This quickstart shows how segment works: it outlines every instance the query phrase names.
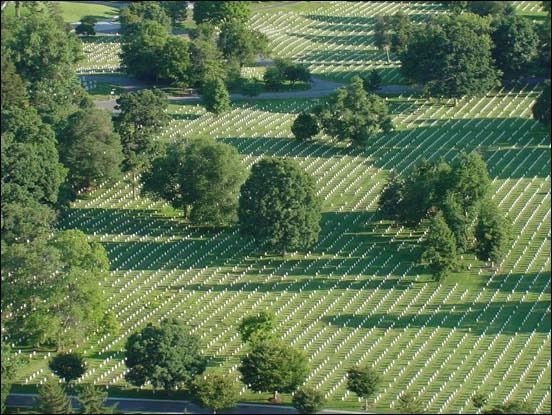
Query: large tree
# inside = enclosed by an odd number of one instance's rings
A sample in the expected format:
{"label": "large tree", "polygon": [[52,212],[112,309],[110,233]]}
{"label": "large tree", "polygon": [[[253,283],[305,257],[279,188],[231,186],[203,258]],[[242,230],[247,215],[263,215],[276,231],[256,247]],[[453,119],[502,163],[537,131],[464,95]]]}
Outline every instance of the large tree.
{"label": "large tree", "polygon": [[81,384],[76,389],[76,395],[81,408],[79,412],[82,414],[113,414],[116,406],[104,406],[108,395],[107,391],[101,389],[91,384]]}
{"label": "large tree", "polygon": [[240,1],[200,1],[194,3],[193,16],[193,20],[198,24],[205,22],[214,23],[212,24],[219,25],[231,21],[236,21],[242,23],[246,23],[248,20],[251,13],[249,7],[248,2]]}
{"label": "large tree", "polygon": [[5,403],[10,391],[11,387],[15,380],[16,376],[16,371],[19,360],[12,350],[10,346],[2,341],[1,344],[1,380],[0,384],[1,390],[1,398],[0,413],[5,414]]}
{"label": "large tree", "polygon": [[271,338],[275,323],[275,316],[272,312],[262,311],[262,312],[244,317],[241,321],[238,330],[241,336],[243,342],[246,342],[258,339],[267,339]]}
{"label": "large tree", "polygon": [[[170,24],[170,18],[166,12],[167,8],[162,6],[159,2],[143,1],[130,2],[132,3],[127,7],[121,8],[119,18],[123,35],[127,35],[136,29],[139,24],[145,21],[155,22],[165,28],[165,31],[168,31]],[[161,2],[165,4],[170,2]]]}
{"label": "large tree", "polygon": [[104,182],[112,181],[120,177],[121,165],[123,158],[122,148],[119,135],[114,132],[111,116],[107,111],[96,109],[91,109],[86,111],[80,111],[72,115],[68,121],[68,125],[59,139],[59,145],[60,159],[69,170],[67,179],[74,192],[94,186]]}
{"label": "large tree", "polygon": [[505,79],[513,79],[521,77],[525,75],[530,66],[537,57],[538,53],[539,38],[533,27],[532,21],[525,17],[517,15],[512,15],[495,19],[492,26],[493,56],[497,66],[503,73]]}
{"label": "large tree", "polygon": [[218,48],[214,40],[201,37],[196,37],[190,44],[190,60],[191,64],[190,75],[190,82],[192,86],[202,88],[208,80],[226,77],[226,72],[224,64],[224,59],[222,53]]}
{"label": "large tree", "polygon": [[274,392],[274,400],[278,400],[278,392],[291,392],[304,382],[308,373],[308,362],[304,352],[295,349],[281,341],[273,339],[271,340],[253,342],[250,346],[250,350],[241,360],[241,364],[238,369],[241,373],[243,382],[248,385],[253,391],[262,392]]}
{"label": "large tree", "polygon": [[294,121],[292,125],[291,130],[295,137],[302,140],[306,140],[310,139],[316,135],[320,132],[320,128],[317,117],[313,114],[306,112],[301,112]]}
{"label": "large tree", "polygon": [[49,377],[46,382],[38,387],[38,396],[37,409],[39,413],[48,414],[71,414],[73,411],[69,397],[67,396],[63,387],[58,381],[58,379],[54,377]]}
{"label": "large tree", "polygon": [[126,341],[125,363],[129,370],[125,376],[126,380],[136,386],[142,386],[148,381],[156,388],[162,388],[167,391],[173,390],[178,386],[189,386],[194,377],[204,371],[206,366],[206,359],[201,355],[199,337],[190,333],[188,328],[179,320],[171,319],[164,319],[158,327],[149,324],[139,332],[132,334]]}
{"label": "large tree", "polygon": [[405,50],[401,55],[401,70],[404,76],[414,82],[422,84],[427,94],[457,98],[467,95],[480,95],[499,85],[500,71],[495,68],[491,53],[492,43],[488,21],[472,14],[461,14],[435,18],[428,23],[417,27],[413,30]]}
{"label": "large tree", "polygon": [[438,281],[446,276],[451,271],[457,270],[457,253],[454,235],[448,226],[441,212],[438,212],[435,216],[431,218],[428,232],[421,258],[423,262],[427,263],[434,279]]}
{"label": "large tree", "polygon": [[1,94],[1,98],[0,103],[2,111],[11,107],[15,107],[22,108],[29,105],[26,87],[25,83],[18,73],[16,72],[14,64],[9,58],[7,53],[2,52],[1,57],[1,86],[0,90]]}
{"label": "large tree", "polygon": [[214,78],[206,81],[202,89],[202,99],[207,111],[211,112],[217,115],[227,111],[231,108],[230,96],[224,82],[221,78]]}
{"label": "large tree", "polygon": [[170,1],[160,1],[160,5],[165,11],[167,15],[171,18],[173,25],[179,20],[185,20],[187,16],[187,3],[189,2],[183,1],[179,1],[172,0]]}
{"label": "large tree", "polygon": [[170,36],[167,40],[162,50],[162,57],[159,68],[159,79],[179,87],[184,87],[190,85],[190,71],[191,65],[189,47],[189,42],[182,37],[174,36]]}
{"label": "large tree", "polygon": [[322,410],[326,401],[324,396],[322,392],[318,390],[305,386],[304,386],[295,391],[292,400],[292,405],[296,408],[299,413],[304,414],[315,414]]}
{"label": "large tree", "polygon": [[156,159],[149,170],[145,172],[142,178],[144,192],[169,201],[176,208],[183,208],[185,215],[195,224],[226,225],[236,221],[239,190],[246,177],[246,172],[241,163],[239,155],[236,149],[230,145],[204,138],[193,140],[186,146],[178,145],[172,145],[168,147],[165,155]]}
{"label": "large tree", "polygon": [[402,216],[402,212],[404,208],[403,201],[403,196],[405,189],[404,180],[399,175],[394,172],[392,172],[388,179],[387,183],[383,189],[378,201],[378,205],[383,215],[387,218],[396,220]]}
{"label": "large tree", "polygon": [[200,405],[211,410],[215,413],[220,410],[227,409],[235,407],[239,398],[240,386],[232,375],[218,371],[209,371],[202,375],[196,377],[192,386],[194,396]]}
{"label": "large tree", "polygon": [[510,246],[511,236],[511,225],[509,220],[501,212],[497,205],[490,199],[482,203],[477,224],[475,229],[476,245],[475,249],[478,258],[485,261],[489,260],[493,262],[498,262],[505,254]]}
{"label": "large tree", "polygon": [[266,240],[270,247],[284,253],[291,250],[303,249],[313,245],[317,241],[320,230],[321,202],[316,193],[314,180],[294,161],[287,159],[269,159],[265,158],[253,165],[250,176],[241,188],[238,213],[242,233]]}
{"label": "large tree", "polygon": [[86,364],[82,355],[78,353],[59,353],[49,361],[49,368],[55,375],[69,383],[81,377],[86,372]]}
{"label": "large tree", "polygon": [[549,79],[544,84],[542,92],[536,101],[532,108],[533,117],[547,126],[550,127],[551,123],[551,84]]}
{"label": "large tree", "polygon": [[356,394],[359,398],[364,399],[364,408],[367,412],[368,406],[368,401],[375,393],[381,381],[381,377],[375,370],[367,366],[360,367],[356,366],[348,370],[347,375],[347,389]]}
{"label": "large tree", "polygon": [[358,145],[365,144],[378,134],[392,131],[393,125],[385,101],[379,96],[372,94],[366,94],[361,77],[355,76],[352,80],[350,85],[345,88],[341,88],[331,95],[319,114],[320,123],[327,134],[342,140],[349,140]]}
{"label": "large tree", "polygon": [[234,60],[238,62],[240,67],[247,65],[248,66],[254,65],[254,59],[257,54],[263,55],[267,55],[269,50],[268,45],[268,39],[266,35],[259,31],[250,29],[242,23],[235,20],[231,20],[222,25],[218,40],[218,45],[224,57],[228,60]]}

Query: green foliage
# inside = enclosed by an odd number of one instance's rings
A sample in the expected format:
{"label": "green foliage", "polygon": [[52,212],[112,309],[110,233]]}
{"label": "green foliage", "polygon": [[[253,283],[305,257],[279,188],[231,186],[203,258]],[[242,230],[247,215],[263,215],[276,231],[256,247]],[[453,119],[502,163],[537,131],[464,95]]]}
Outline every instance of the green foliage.
{"label": "green foliage", "polygon": [[116,406],[104,406],[104,402],[106,401],[108,395],[107,391],[103,391],[91,384],[81,384],[76,389],[76,393],[78,401],[81,407],[79,413],[84,414],[113,414]]}
{"label": "green foliage", "polygon": [[16,371],[18,364],[19,360],[12,351],[10,346],[2,341],[1,344],[1,381],[0,385],[1,389],[1,400],[0,411],[3,415],[5,412],[5,403],[10,391],[11,387],[15,380],[16,376]]}
{"label": "green foliage", "polygon": [[486,165],[480,154],[475,152],[461,154],[457,162],[453,165],[450,178],[451,182],[452,190],[459,196],[458,200],[465,212],[469,212],[474,219],[474,214],[477,210],[481,201],[485,199],[490,194],[491,184]]}
{"label": "green foliage", "polygon": [[69,383],[81,377],[86,372],[86,364],[82,355],[75,353],[59,353],[49,361],[49,368],[55,375]]}
{"label": "green foliage", "polygon": [[196,377],[193,383],[193,390],[194,396],[200,405],[213,411],[218,411],[235,407],[239,398],[240,386],[233,376],[219,371],[209,371],[202,375]]}
{"label": "green foliage", "polygon": [[206,81],[202,91],[202,99],[206,109],[208,111],[218,115],[231,109],[230,96],[224,82],[220,77]]}
{"label": "green foliage", "polygon": [[115,336],[119,334],[120,329],[120,325],[115,315],[112,311],[106,311],[104,314],[100,323],[100,327],[102,334]]}
{"label": "green foliage", "polygon": [[404,191],[405,193],[405,184],[402,178],[394,172],[392,172],[385,187],[383,189],[378,201],[378,206],[385,217],[396,220],[402,216],[405,208],[402,202]]}
{"label": "green foliage", "polygon": [[493,406],[489,408],[485,408],[481,413],[486,414],[529,414],[533,412],[528,404],[524,402],[512,401],[508,401],[503,404],[498,404]]}
{"label": "green foliage", "polygon": [[550,80],[548,80],[544,83],[544,87],[542,92],[536,101],[532,108],[533,117],[537,120],[541,122],[550,127],[551,123],[551,87]]}
{"label": "green foliage", "polygon": [[190,42],[190,59],[191,63],[190,76],[190,84],[196,87],[203,87],[209,80],[221,78],[225,78],[226,73],[223,56],[213,40],[209,40],[199,37]]}
{"label": "green foliage", "polygon": [[513,6],[510,1],[468,1],[468,10],[472,12],[481,16],[492,16],[511,15],[515,10]]}
{"label": "green foliage", "polygon": [[439,280],[446,276],[449,272],[456,270],[458,266],[457,261],[457,253],[454,235],[448,226],[441,212],[438,212],[430,221],[429,229],[421,259],[423,262],[427,263],[432,274],[435,280]]}
{"label": "green foliage", "polygon": [[149,324],[139,332],[132,334],[127,340],[126,345],[125,362],[129,370],[125,377],[128,382],[136,386],[142,386],[147,381],[151,382],[154,388],[162,388],[167,391],[173,390],[177,387],[189,386],[194,377],[205,370],[206,362],[200,351],[200,341],[198,336],[191,334],[188,329],[181,321],[173,319],[164,319],[159,327]]}
{"label": "green foliage", "polygon": [[66,394],[64,389],[56,377],[49,377],[47,381],[38,387],[38,405],[37,409],[39,413],[48,414],[71,414],[73,411],[69,397]]}
{"label": "green foliage", "polygon": [[281,86],[285,80],[285,75],[276,67],[268,67],[263,75],[263,79],[268,89],[278,90]]}
{"label": "green foliage", "polygon": [[158,148],[153,136],[159,132],[161,128],[168,124],[170,118],[166,111],[168,107],[165,94],[161,91],[156,89],[152,90],[143,89],[136,92],[124,94],[117,100],[117,108],[122,111],[116,119],[116,126],[121,138],[126,167],[132,170],[146,166],[157,152]]}
{"label": "green foliage", "polygon": [[416,397],[413,393],[407,392],[403,392],[399,397],[398,402],[396,407],[399,413],[408,414],[420,414],[424,413],[422,404]]}
{"label": "green foliage", "polygon": [[92,36],[96,35],[95,26],[95,24],[82,21],[81,22],[75,29],[75,33],[78,35],[85,35]]}
{"label": "green foliage", "polygon": [[298,81],[303,82],[310,82],[311,76],[309,69],[305,66],[300,64],[294,64],[290,59],[274,59],[274,66],[267,68],[263,76],[265,82],[268,89],[278,90],[286,80],[294,84]]}
{"label": "green foliage", "polygon": [[238,369],[242,376],[242,382],[249,386],[251,390],[261,392],[281,392],[288,393],[294,390],[305,381],[309,370],[307,358],[304,352],[295,349],[279,340],[273,339],[266,341],[259,341],[252,343],[249,352],[241,360],[241,364]]}
{"label": "green foliage", "polygon": [[0,88],[1,95],[1,106],[2,112],[11,107],[17,107],[22,108],[29,105],[25,83],[21,77],[16,72],[14,64],[9,58],[7,53],[1,53],[1,90]]}
{"label": "green foliage", "polygon": [[190,60],[189,43],[188,41],[181,37],[175,36],[170,36],[167,40],[162,51],[162,57],[159,69],[159,79],[176,86],[183,87],[190,85],[190,73],[191,64]]}
{"label": "green foliage", "polygon": [[318,390],[309,387],[303,386],[294,393],[292,400],[292,404],[294,408],[296,408],[299,413],[304,414],[314,414],[322,410],[326,401],[323,393]]}
{"label": "green foliage", "polygon": [[531,21],[523,16],[511,15],[493,20],[493,26],[492,39],[494,44],[493,51],[493,57],[497,66],[503,73],[505,78],[509,79],[522,77],[536,58],[538,54],[538,49],[539,39]]}
{"label": "green foliage", "polygon": [[382,79],[378,71],[374,69],[370,71],[370,75],[366,78],[362,78],[364,88],[367,93],[373,93],[380,87],[382,83]]}
{"label": "green foliage", "polygon": [[321,202],[317,195],[314,181],[294,160],[284,159],[263,159],[252,166],[251,174],[241,189],[238,212],[240,223],[240,229],[243,234],[265,239],[270,247],[285,253],[287,251],[306,248],[313,245],[317,241],[320,230]]}
{"label": "green foliage", "polygon": [[400,55],[401,64],[401,70],[404,76],[414,82],[423,84],[427,93],[438,96],[461,97],[465,95],[481,95],[498,85],[501,72],[494,67],[491,53],[492,43],[489,33],[489,26],[487,20],[471,14],[460,14],[436,18],[426,24],[414,28],[410,37],[405,51]]}
{"label": "green foliage", "polygon": [[488,199],[482,203],[475,232],[476,242],[475,250],[478,258],[485,261],[489,260],[493,262],[498,262],[505,254],[510,246],[511,236],[511,224],[509,220],[503,216],[498,207],[491,199]]}
{"label": "green foliage", "polygon": [[389,52],[402,53],[406,48],[410,36],[411,28],[410,18],[405,14],[400,11],[393,15],[377,16],[376,15],[374,29],[374,43],[378,49],[386,51],[388,62],[389,60]]}
{"label": "green foliage", "polygon": [[482,408],[486,405],[488,400],[487,396],[481,393],[477,392],[476,394],[472,396],[471,401],[474,407],[478,409]]}
{"label": "green foliage", "polygon": [[146,21],[155,22],[164,28],[167,33],[170,26],[170,18],[167,14],[165,8],[161,7],[160,2],[139,1],[137,2],[133,2],[127,7],[120,9],[120,14],[119,19],[123,35],[127,35],[133,31],[142,23]]}
{"label": "green foliage", "polygon": [[202,1],[194,3],[193,16],[193,20],[198,24],[208,22],[217,25],[232,21],[236,21],[245,24],[248,20],[251,13],[249,7],[248,2],[240,1]]}
{"label": "green foliage", "polygon": [[291,128],[291,130],[295,137],[302,140],[306,140],[310,139],[316,135],[320,132],[320,128],[316,116],[312,114],[305,112],[301,112],[296,118]]}
{"label": "green foliage", "polygon": [[180,20],[185,20],[187,15],[187,2],[183,1],[160,1],[160,6],[164,9],[166,13],[172,20],[173,24]]}
{"label": "green foliage", "polygon": [[356,366],[348,370],[347,375],[347,389],[356,394],[360,398],[365,400],[364,409],[368,410],[368,401],[375,393],[381,382],[381,377],[375,370],[367,366],[360,367]]}
{"label": "green foliage", "polygon": [[72,115],[68,121],[68,125],[59,140],[60,159],[69,170],[67,179],[74,192],[105,182],[109,182],[119,178],[123,154],[119,135],[113,132],[113,126],[110,114],[104,110],[90,109],[86,111],[80,111]]}
{"label": "green foliage", "polygon": [[222,24],[218,42],[218,46],[226,60],[236,60],[241,66],[254,64],[254,59],[256,54],[261,54],[266,55],[268,52],[268,39],[266,35],[260,31],[248,29],[243,23],[234,20]]}
{"label": "green foliage", "polygon": [[272,336],[272,331],[275,325],[275,316],[272,312],[262,311],[254,315],[250,315],[243,318],[242,319],[238,328],[240,334],[243,342],[270,339]]}
{"label": "green foliage", "polygon": [[349,140],[358,145],[366,144],[374,137],[382,132],[386,133],[392,130],[393,124],[388,112],[387,103],[380,97],[373,94],[366,94],[361,77],[355,76],[348,87],[339,89],[330,96],[326,104],[321,111],[319,117],[324,132],[340,140]]}
{"label": "green foliage", "polygon": [[169,201],[174,208],[184,208],[185,214],[191,209],[188,219],[197,224],[208,224],[217,226],[226,225],[235,221],[239,190],[246,176],[246,172],[242,166],[238,152],[233,146],[206,139],[199,139],[191,141],[186,147],[177,145],[169,147],[165,155],[156,159],[149,170],[142,175],[143,188],[144,192]]}

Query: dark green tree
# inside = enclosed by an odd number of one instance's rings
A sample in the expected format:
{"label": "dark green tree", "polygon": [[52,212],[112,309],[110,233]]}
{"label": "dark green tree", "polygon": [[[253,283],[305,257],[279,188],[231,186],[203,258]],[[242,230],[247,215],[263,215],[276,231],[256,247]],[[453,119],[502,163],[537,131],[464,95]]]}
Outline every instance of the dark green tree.
{"label": "dark green tree", "polygon": [[428,232],[421,258],[423,262],[427,263],[434,279],[438,281],[445,277],[448,273],[457,269],[457,253],[454,235],[448,226],[441,212],[439,212],[431,219]]}
{"label": "dark green tree", "polygon": [[211,410],[215,413],[223,409],[227,409],[235,407],[239,398],[240,387],[238,382],[231,375],[217,371],[209,371],[202,375],[196,377],[192,387],[194,396],[200,405]]}
{"label": "dark green tree", "polygon": [[247,22],[251,13],[247,2],[239,1],[201,1],[194,4],[193,15],[193,20],[198,24],[205,22],[214,23],[212,24],[219,25],[231,21],[237,21],[244,24]]}
{"label": "dark green tree", "polygon": [[508,401],[503,404],[499,404],[483,409],[481,413],[486,414],[528,414],[533,413],[530,406],[526,402],[512,401]]}
{"label": "dark green tree", "polygon": [[486,395],[483,394],[479,392],[472,396],[471,401],[474,407],[479,410],[484,407],[487,403],[488,399]]}
{"label": "dark green tree", "polygon": [[550,80],[547,80],[544,84],[543,90],[541,94],[536,101],[532,108],[533,117],[537,120],[550,127],[551,123],[551,87]]}
{"label": "dark green tree", "polygon": [[251,390],[259,392],[274,392],[274,401],[278,401],[278,392],[288,393],[293,391],[301,384],[305,381],[309,370],[307,358],[303,351],[297,350],[279,340],[273,339],[266,341],[259,341],[252,343],[248,352],[241,360],[241,364],[238,369],[242,376],[242,381],[249,386]]}
{"label": "dark green tree", "polygon": [[230,96],[224,82],[221,78],[216,78],[207,81],[202,89],[202,99],[207,111],[211,112],[218,115],[231,109]]}
{"label": "dark green tree", "polygon": [[123,156],[121,143],[119,135],[114,132],[111,116],[107,111],[96,109],[92,109],[85,111],[80,111],[72,115],[68,121],[68,125],[64,131],[63,135],[59,137],[59,145],[60,159],[68,170],[68,175],[67,179],[74,192],[94,186],[104,182],[112,181],[120,177],[121,167]]}
{"label": "dark green tree", "polygon": [[404,180],[394,172],[392,172],[385,187],[383,189],[378,201],[378,205],[384,216],[390,219],[396,220],[404,216],[403,213],[404,206],[402,202],[405,189]]}
{"label": "dark green tree", "polygon": [[217,47],[214,41],[205,39],[199,37],[190,42],[190,60],[191,64],[190,75],[190,82],[193,86],[202,88],[209,80],[220,78],[222,79],[226,77],[226,71],[224,65],[224,59],[222,53]]}
{"label": "dark green tree", "polygon": [[391,37],[391,51],[398,54],[404,52],[407,46],[411,31],[412,28],[410,19],[408,15],[403,13],[400,11],[395,14],[390,16],[386,16],[389,22],[389,25],[392,32]]}
{"label": "dark green tree", "polygon": [[487,20],[471,14],[459,14],[461,15],[441,16],[413,29],[406,48],[400,56],[401,64],[401,70],[404,76],[412,81],[423,85],[427,94],[459,98],[465,95],[479,95],[485,93],[499,84],[501,72],[495,68],[491,53],[492,43],[489,33],[490,29]]}
{"label": "dark green tree", "polygon": [[78,353],[59,353],[49,361],[49,368],[55,375],[69,383],[81,377],[86,372],[86,364],[84,358]]}
{"label": "dark green tree", "polygon": [[240,66],[252,66],[254,63],[254,59],[257,54],[268,55],[268,39],[265,34],[259,31],[250,29],[240,21],[232,20],[222,24],[218,40],[218,46],[227,60],[234,60],[238,62]]}
{"label": "dark green tree", "polygon": [[76,389],[76,395],[81,408],[79,413],[84,414],[113,414],[115,409],[116,405],[110,406],[105,406],[104,404],[108,396],[107,391],[103,391],[97,387],[91,384],[81,384]]}
{"label": "dark green tree", "polygon": [[537,57],[538,53],[539,39],[537,34],[530,19],[517,15],[512,15],[494,19],[492,27],[492,39],[494,44],[493,51],[493,57],[497,66],[503,73],[505,79],[515,79],[523,76]]}
{"label": "dark green tree", "polygon": [[365,78],[362,78],[364,88],[367,93],[373,93],[381,86],[382,80],[382,79],[378,71],[374,69],[375,70],[371,70],[369,76]]}
{"label": "dark green tree", "polygon": [[262,311],[262,312],[244,317],[241,321],[238,330],[241,336],[242,341],[245,342],[262,339],[269,339],[272,337],[275,324],[275,316],[272,312]]}
{"label": "dark green tree", "polygon": [[73,411],[69,397],[67,396],[63,387],[55,377],[49,377],[46,382],[38,387],[38,405],[37,409],[39,413],[48,414],[71,414]]}
{"label": "dark green tree", "polygon": [[490,199],[482,203],[475,231],[476,243],[476,253],[478,258],[485,261],[498,262],[505,254],[510,246],[511,236],[511,226],[510,222],[501,212],[497,205]]}
{"label": "dark green tree", "polygon": [[473,228],[472,224],[474,217],[466,213],[459,201],[459,194],[448,191],[443,201],[438,202],[438,206],[441,210],[447,224],[454,235],[458,254],[465,252],[470,248],[470,242],[473,238]]}
{"label": "dark green tree", "polygon": [[241,233],[255,237],[265,239],[270,247],[284,253],[291,250],[303,249],[313,245],[317,241],[320,230],[321,202],[316,193],[314,180],[305,173],[297,163],[288,159],[262,159],[252,167],[251,174],[241,189],[238,211]]}
{"label": "dark green tree", "polygon": [[515,10],[513,6],[510,1],[468,1],[468,9],[472,12],[481,16],[494,16],[509,15],[513,14]]}
{"label": "dark green tree", "polygon": [[162,51],[162,57],[159,67],[159,79],[179,87],[185,87],[190,85],[190,72],[191,64],[190,60],[189,43],[188,41],[181,37],[175,36],[170,36],[167,40]]}
{"label": "dark green tree", "polygon": [[160,2],[138,1],[134,2],[131,2],[129,6],[120,9],[119,18],[123,35],[127,35],[136,29],[137,25],[146,21],[154,22],[164,27],[166,32],[168,32],[170,25],[170,18],[166,12],[166,9],[161,6]]}
{"label": "dark green tree", "polygon": [[312,138],[320,132],[320,127],[316,116],[313,114],[305,112],[301,112],[294,121],[292,125],[291,130],[295,137],[302,140],[307,140]]}
{"label": "dark green tree", "polygon": [[97,21],[95,17],[93,16],[84,16],[81,20],[79,25],[75,27],[75,33],[78,35],[87,35],[92,36],[96,35],[95,26],[95,25]]}
{"label": "dark green tree", "polygon": [[359,398],[364,399],[364,410],[368,411],[368,401],[375,393],[381,382],[381,377],[375,370],[367,366],[360,367],[356,366],[348,370],[347,375],[347,389],[356,394]]}
{"label": "dark green tree", "polygon": [[388,112],[387,103],[380,97],[373,94],[366,94],[361,77],[355,76],[348,87],[339,89],[330,96],[319,117],[324,132],[341,140],[349,140],[358,145],[365,144],[378,134],[390,132],[393,128],[393,124]]}
{"label": "dark green tree", "polygon": [[392,43],[392,34],[391,34],[388,22],[385,18],[385,16],[375,16],[374,35],[374,42],[376,47],[381,51],[385,51],[387,58],[387,62],[390,62],[390,58],[389,53],[391,49]]}
{"label": "dark green tree", "polygon": [[299,413],[304,414],[315,414],[322,410],[326,401],[324,395],[318,390],[305,386],[303,386],[294,393],[292,400],[292,404],[294,408],[296,408]]}
{"label": "dark green tree", "polygon": [[246,178],[246,172],[240,161],[239,154],[233,146],[207,139],[199,139],[191,141],[187,146],[175,145],[168,148],[165,155],[154,160],[150,169],[142,175],[143,192],[170,202],[174,208],[183,208],[186,217],[196,224],[208,224],[217,226],[226,225],[235,221],[240,187]]}
{"label": "dark green tree", "polygon": [[490,194],[491,186],[491,182],[485,162],[479,153],[472,152],[468,154],[462,153],[455,164],[453,164],[450,176],[450,182],[451,190],[455,192],[458,196],[458,201],[465,213],[470,218],[474,218],[481,202]]}
{"label": "dark green tree", "polygon": [[187,15],[187,2],[183,1],[176,1],[160,1],[160,6],[164,9],[166,13],[171,19],[174,26],[178,20],[185,20]]}
{"label": "dark green tree", "polygon": [[11,387],[15,380],[16,376],[16,371],[19,361],[16,355],[12,351],[10,345],[1,341],[1,381],[0,385],[1,389],[1,400],[0,411],[3,415],[5,412],[5,403],[10,391]]}
{"label": "dark green tree", "polygon": [[396,408],[400,413],[407,414],[420,414],[424,413],[423,407],[422,403],[418,400],[414,394],[409,392],[402,392],[398,399],[398,402]]}
{"label": "dark green tree", "polygon": [[1,90],[0,88],[1,96],[1,106],[2,112],[11,107],[23,108],[29,105],[25,83],[21,77],[17,74],[13,62],[8,58],[8,54],[3,52],[1,55]]}
{"label": "dark green tree", "polygon": [[278,90],[283,84],[286,79],[284,73],[277,67],[268,67],[263,75],[263,79],[268,89],[274,90]]}
{"label": "dark green tree", "polygon": [[200,351],[200,342],[198,336],[191,334],[186,326],[180,321],[173,319],[166,319],[161,322],[160,326],[154,326],[150,324],[138,332],[131,335],[126,341],[125,363],[129,370],[125,376],[126,380],[134,386],[143,386],[148,380],[156,388],[162,388],[166,391],[174,390],[178,386],[189,386],[194,377],[205,370],[206,362]]}

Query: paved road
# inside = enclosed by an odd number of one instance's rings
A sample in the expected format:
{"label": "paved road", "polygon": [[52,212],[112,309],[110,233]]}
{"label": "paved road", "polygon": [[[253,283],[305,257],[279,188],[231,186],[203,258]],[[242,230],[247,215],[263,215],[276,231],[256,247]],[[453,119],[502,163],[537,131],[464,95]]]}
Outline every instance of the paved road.
{"label": "paved road", "polygon": [[[117,404],[118,411],[131,412],[177,413],[180,414],[185,413],[208,414],[212,412],[188,401],[178,400],[163,400],[114,397],[107,399],[107,405]],[[289,414],[297,414],[296,410],[289,406],[277,405],[247,404],[243,403],[232,409],[219,413],[230,414],[280,414],[284,415]],[[16,407],[33,407],[36,394],[14,394],[9,395],[7,399],[7,406]],[[326,409],[320,412],[326,414],[365,414],[365,412],[358,412]],[[75,406],[76,402],[73,398],[73,405]]]}

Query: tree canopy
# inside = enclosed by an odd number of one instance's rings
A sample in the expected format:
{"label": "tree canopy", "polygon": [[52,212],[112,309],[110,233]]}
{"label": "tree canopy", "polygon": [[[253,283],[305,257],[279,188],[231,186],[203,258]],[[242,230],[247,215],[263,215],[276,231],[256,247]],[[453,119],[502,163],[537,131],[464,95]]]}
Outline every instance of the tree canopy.
{"label": "tree canopy", "polygon": [[326,400],[322,392],[307,386],[303,386],[296,391],[295,392],[292,399],[292,403],[299,413],[304,414],[315,414],[322,410],[324,406]]}
{"label": "tree canopy", "polygon": [[295,137],[299,139],[305,140],[310,139],[319,133],[320,129],[317,117],[311,113],[305,112],[301,112],[296,118],[293,123],[291,130]]}
{"label": "tree canopy", "polygon": [[253,341],[260,339],[267,339],[271,338],[275,323],[275,316],[272,312],[262,311],[259,313],[243,317],[240,323],[238,330],[241,336],[243,342]]}
{"label": "tree canopy", "polygon": [[9,344],[2,342],[1,343],[1,352],[0,356],[1,360],[1,380],[0,384],[1,390],[1,400],[0,411],[3,415],[5,412],[5,403],[10,391],[12,385],[16,378],[16,371],[19,361],[17,357],[13,352]]}
{"label": "tree canopy", "polygon": [[415,394],[408,392],[404,392],[400,394],[396,408],[400,413],[407,414],[420,414],[424,413],[423,406],[416,396]]}
{"label": "tree canopy", "polygon": [[66,382],[71,382],[82,376],[86,370],[86,364],[82,355],[75,353],[59,353],[49,361],[49,367],[52,372],[60,378],[65,379]]}
{"label": "tree canopy", "polygon": [[101,389],[91,384],[83,384],[77,386],[76,391],[77,399],[81,408],[79,412],[82,414],[113,414],[117,404],[110,406],[105,406],[104,404],[108,395],[107,391]]}
{"label": "tree canopy", "polygon": [[226,22],[235,21],[242,23],[246,23],[248,20],[251,13],[247,2],[241,1],[198,1],[200,2],[195,2],[193,12],[193,20],[198,24],[207,22],[219,25]]}
{"label": "tree canopy", "polygon": [[476,242],[475,251],[480,260],[496,262],[503,258],[510,246],[511,238],[511,224],[508,218],[504,217],[495,203],[490,198],[481,204],[478,220],[475,231]]}
{"label": "tree canopy", "polygon": [[533,117],[547,126],[550,127],[551,123],[551,87],[550,80],[547,80],[544,84],[544,88],[532,108]]}
{"label": "tree canopy", "polygon": [[292,250],[308,248],[317,241],[320,230],[321,202],[316,193],[314,180],[306,173],[300,167],[296,162],[288,159],[269,159],[265,158],[253,165],[250,176],[242,186],[240,195],[238,212],[241,232],[246,235],[264,239],[270,248],[284,252]]}
{"label": "tree canopy", "polygon": [[230,97],[224,82],[221,78],[215,78],[206,81],[202,90],[202,99],[206,109],[208,111],[218,115],[229,110],[231,108]]}
{"label": "tree canopy", "polygon": [[428,233],[423,253],[421,259],[429,265],[429,268],[435,280],[439,280],[448,275],[448,273],[457,269],[457,253],[454,235],[448,226],[441,212],[438,212],[430,221]]}
{"label": "tree canopy", "polygon": [[159,326],[154,326],[150,323],[139,332],[132,334],[126,341],[125,363],[129,370],[125,376],[126,380],[133,385],[142,386],[148,381],[156,388],[162,388],[167,391],[173,390],[178,386],[189,386],[197,374],[201,374],[205,370],[206,362],[200,351],[200,342],[198,336],[191,334],[188,329],[181,321],[173,319],[164,319]]}
{"label": "tree canopy", "polygon": [[39,413],[48,414],[73,414],[73,409],[69,397],[67,396],[63,387],[58,381],[58,379],[54,377],[49,377],[43,384],[38,387],[38,396],[37,409]]}
{"label": "tree canopy", "polygon": [[240,386],[232,375],[218,371],[209,371],[204,374],[196,377],[193,383],[193,391],[194,397],[200,405],[215,412],[223,409],[227,409],[235,407],[239,398]]}
{"label": "tree canopy", "polygon": [[360,398],[364,399],[364,409],[368,410],[368,401],[375,393],[381,381],[381,377],[375,370],[367,366],[360,367],[356,366],[348,370],[347,375],[347,389],[353,392]]}

